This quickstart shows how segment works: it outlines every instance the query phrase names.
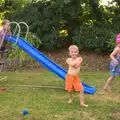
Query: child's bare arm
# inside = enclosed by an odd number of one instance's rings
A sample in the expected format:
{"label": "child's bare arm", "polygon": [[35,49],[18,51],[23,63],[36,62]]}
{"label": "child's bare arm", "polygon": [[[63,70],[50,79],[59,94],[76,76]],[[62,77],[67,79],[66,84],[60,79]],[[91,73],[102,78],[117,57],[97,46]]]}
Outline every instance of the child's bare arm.
{"label": "child's bare arm", "polygon": [[82,57],[78,57],[78,62],[82,63],[83,60]]}
{"label": "child's bare arm", "polygon": [[76,60],[74,61],[72,61],[69,57],[66,61],[68,65],[72,66],[73,68],[77,62]]}
{"label": "child's bare arm", "polygon": [[12,34],[11,30],[10,29],[10,25],[7,31],[7,35],[11,36]]}
{"label": "child's bare arm", "polygon": [[83,60],[81,56],[80,58],[79,56],[78,61],[74,67],[77,68],[79,67]]}
{"label": "child's bare arm", "polygon": [[116,47],[112,53],[111,52],[110,57],[116,64],[117,65],[118,65],[118,61],[117,60],[114,56],[118,53],[119,49],[119,48]]}

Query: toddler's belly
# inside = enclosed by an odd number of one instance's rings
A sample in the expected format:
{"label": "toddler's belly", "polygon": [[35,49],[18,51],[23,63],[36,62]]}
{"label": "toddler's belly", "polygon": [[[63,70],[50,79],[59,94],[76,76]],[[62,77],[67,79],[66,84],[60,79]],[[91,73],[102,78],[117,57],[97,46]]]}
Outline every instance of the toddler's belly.
{"label": "toddler's belly", "polygon": [[72,75],[73,76],[77,76],[79,74],[80,68],[74,69],[75,68],[71,68],[68,70],[68,74]]}

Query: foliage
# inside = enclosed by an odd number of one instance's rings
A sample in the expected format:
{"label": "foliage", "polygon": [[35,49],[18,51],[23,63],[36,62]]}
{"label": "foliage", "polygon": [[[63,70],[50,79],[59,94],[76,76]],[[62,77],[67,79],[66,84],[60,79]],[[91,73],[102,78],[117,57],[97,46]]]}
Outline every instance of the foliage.
{"label": "foliage", "polygon": [[[19,57],[20,65],[20,66],[23,65],[22,63],[27,60],[31,58],[31,57],[28,56],[24,51],[19,48],[17,48],[19,47],[14,44],[10,44],[11,48],[8,55],[9,59],[17,60]],[[39,38],[32,33],[30,31],[28,34],[27,41],[32,44],[35,48],[38,48],[38,45],[42,43],[41,42]],[[25,33],[22,33],[22,37],[23,35]]]}
{"label": "foliage", "polygon": [[[99,51],[111,51],[112,48],[113,50],[113,46],[111,42],[112,34],[116,35],[117,34],[119,33],[120,29],[119,24],[120,24],[119,20],[120,18],[119,13],[120,9],[119,6],[119,2],[115,0],[112,1],[109,6],[104,6],[100,5],[100,0],[55,0],[49,0],[51,1],[43,0],[39,1],[35,0],[34,1],[30,0],[24,0],[13,2],[13,0],[10,1],[12,1],[12,13],[10,12],[11,13],[5,15],[8,19],[16,21],[22,21],[26,22],[29,26],[30,27],[30,31],[36,35],[41,40],[42,44],[42,46],[41,47],[41,43],[36,43],[38,48],[43,47],[44,49],[53,50],[63,47],[64,47],[72,43],[76,44],[78,45],[80,49],[85,50],[89,49],[90,50],[94,50],[99,49]],[[61,30],[66,30],[69,34],[64,37],[59,34]],[[111,6],[113,1],[116,1],[116,6]],[[16,8],[14,9],[13,7],[15,3]],[[11,4],[9,3],[10,4],[6,6],[10,6]]]}
{"label": "foliage", "polygon": [[[4,17],[14,11],[15,12],[19,11],[20,9],[31,2],[31,0],[20,0],[22,1],[16,0],[17,1],[11,0],[3,0],[2,3],[2,5],[0,10],[2,10],[2,12],[0,14],[0,20],[1,22],[3,18],[4,20]],[[30,58],[25,54],[27,53],[25,53],[15,45],[10,44],[11,48],[11,50],[9,50],[9,54],[8,55],[9,59],[13,59],[15,60],[19,58],[20,62],[21,61],[20,63],[21,63],[26,60]],[[31,32],[29,32],[28,35],[28,39],[26,40],[34,46],[34,47],[39,48],[40,44],[41,46],[41,41],[36,35]],[[24,37],[26,33],[24,32],[25,30],[24,26],[21,26],[22,30],[21,37],[25,38]],[[13,26],[11,27],[13,28]],[[15,29],[11,29],[13,30]],[[11,31],[13,32],[15,31]],[[21,65],[23,64],[21,64],[19,64]]]}
{"label": "foliage", "polygon": [[84,25],[80,27],[79,30],[76,30],[75,35],[73,38],[73,42],[78,45],[80,49],[87,50],[94,50],[99,49],[99,51],[103,51],[107,50],[108,46],[107,45],[107,40],[109,40],[110,36],[109,30],[108,30],[105,28],[101,28],[97,26],[93,25]]}
{"label": "foliage", "polygon": [[67,37],[68,35],[68,31],[66,30],[63,30],[59,31],[59,36],[62,37]]}
{"label": "foliage", "polygon": [[0,24],[2,21],[3,18],[4,20],[4,13],[2,13],[4,12],[0,13]]}
{"label": "foliage", "polygon": [[116,41],[116,34],[115,33],[111,33],[110,41],[108,43],[108,47],[110,51],[114,51],[113,50],[116,44],[115,39]]}

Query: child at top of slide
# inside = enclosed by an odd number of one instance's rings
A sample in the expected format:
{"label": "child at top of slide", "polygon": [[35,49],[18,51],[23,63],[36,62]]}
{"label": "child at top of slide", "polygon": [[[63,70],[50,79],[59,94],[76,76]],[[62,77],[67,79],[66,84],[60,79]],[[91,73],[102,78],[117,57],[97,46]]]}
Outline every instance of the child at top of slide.
{"label": "child at top of slide", "polygon": [[[0,48],[1,46],[0,50],[3,51],[5,50],[7,45],[7,41],[4,41],[4,37],[7,36],[11,35],[10,26],[10,21],[8,20],[3,20],[1,24],[0,33]],[[3,64],[4,63],[2,59],[3,59],[3,55],[1,53],[0,55],[0,64]]]}
{"label": "child at top of slide", "polygon": [[104,90],[109,90],[107,91],[111,92],[110,85],[111,81],[117,76],[120,76],[120,34],[118,34],[116,40],[116,46],[113,51],[110,55],[111,60],[110,65],[110,71],[111,75],[108,79],[105,85]]}
{"label": "child at top of slide", "polygon": [[78,56],[79,52],[79,50],[77,46],[75,45],[71,45],[69,48],[69,53],[70,57],[69,59],[68,57],[66,61],[69,67],[68,72],[66,76],[66,85],[65,89],[69,92],[69,99],[68,103],[72,103],[72,93],[71,93],[74,87],[75,92],[76,91],[80,91],[80,106],[88,107],[88,105],[84,104],[84,89],[82,83],[81,84],[80,79],[78,75],[79,73],[82,61],[82,57]]}

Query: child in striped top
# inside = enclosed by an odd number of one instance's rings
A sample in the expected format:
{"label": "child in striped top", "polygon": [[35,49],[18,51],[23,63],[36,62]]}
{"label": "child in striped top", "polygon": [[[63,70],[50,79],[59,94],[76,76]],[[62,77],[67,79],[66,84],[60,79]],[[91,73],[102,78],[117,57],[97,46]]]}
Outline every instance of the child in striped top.
{"label": "child in striped top", "polygon": [[[3,51],[5,50],[7,45],[7,41],[4,40],[5,35],[6,36],[10,36],[11,35],[10,26],[10,21],[8,20],[3,20],[1,24],[0,31],[0,50]],[[0,64],[3,64],[4,63],[2,59],[3,59],[3,54],[0,54]]]}

